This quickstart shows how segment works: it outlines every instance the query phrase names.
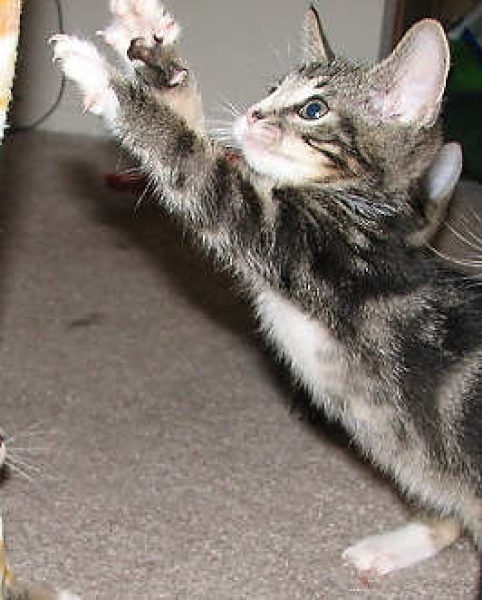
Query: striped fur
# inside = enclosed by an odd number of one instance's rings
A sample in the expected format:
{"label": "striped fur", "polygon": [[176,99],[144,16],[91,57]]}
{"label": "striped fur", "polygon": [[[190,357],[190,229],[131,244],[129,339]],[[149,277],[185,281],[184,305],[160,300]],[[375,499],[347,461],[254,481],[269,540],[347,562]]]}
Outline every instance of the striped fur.
{"label": "striped fur", "polygon": [[[116,98],[106,110],[109,125],[122,144],[138,157],[167,209],[181,218],[219,262],[231,270],[249,291],[266,335],[298,380],[310,391],[314,403],[343,423],[363,453],[394,479],[402,490],[429,512],[458,520],[472,535],[478,547],[482,549],[482,297],[471,281],[445,264],[426,247],[406,242],[418,225],[412,208],[418,202],[420,181],[441,145],[439,110],[449,62],[447,41],[439,25],[428,20],[415,26],[386,61],[370,69],[333,58],[311,12],[308,34],[308,63],[286,76],[275,90],[236,121],[234,132],[244,159],[234,164],[220,147],[200,129],[190,127],[170,88],[152,90],[152,65],[147,64],[132,77],[110,71],[103,98]],[[106,70],[101,58],[93,60],[75,38],[59,38],[55,52],[66,73],[89,95],[89,82],[83,73]],[[176,90],[180,97],[189,84],[184,80]],[[84,66],[75,70],[72,56]],[[323,102],[307,106],[314,98]]]}

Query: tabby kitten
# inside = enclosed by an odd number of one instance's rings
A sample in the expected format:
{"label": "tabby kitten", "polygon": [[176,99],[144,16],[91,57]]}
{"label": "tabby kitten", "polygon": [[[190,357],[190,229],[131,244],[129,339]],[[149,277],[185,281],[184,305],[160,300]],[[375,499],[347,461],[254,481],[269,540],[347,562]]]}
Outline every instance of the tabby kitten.
{"label": "tabby kitten", "polygon": [[387,59],[372,67],[358,66],[334,56],[325,39],[315,9],[307,11],[304,62],[280,81],[273,91],[236,120],[232,129],[243,159],[235,164],[206,133],[196,83],[173,51],[179,29],[168,13],[152,0],[110,0],[115,19],[105,33],[105,40],[135,62],[119,71],[110,66],[90,43],[70,36],[55,36],[55,55],[65,74],[80,86],[87,109],[100,116],[125,147],[138,157],[168,211],[180,216],[211,253],[237,275],[250,292],[264,332],[299,381],[310,391],[314,403],[343,424],[363,453],[394,479],[406,495],[436,519],[411,524],[397,532],[370,538],[348,549],[345,555],[359,570],[382,574],[425,558],[452,542],[464,527],[482,550],[482,360],[482,298],[475,287],[422,244],[409,242],[419,226],[414,207],[420,200],[421,182],[442,143],[439,113],[450,61],[447,40],[438,22],[424,19],[410,30]]}

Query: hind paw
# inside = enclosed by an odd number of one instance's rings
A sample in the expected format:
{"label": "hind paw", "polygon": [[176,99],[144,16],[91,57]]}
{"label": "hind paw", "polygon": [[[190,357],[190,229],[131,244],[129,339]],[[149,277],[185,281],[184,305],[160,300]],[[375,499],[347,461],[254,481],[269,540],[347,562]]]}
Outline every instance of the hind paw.
{"label": "hind paw", "polygon": [[398,529],[383,534],[370,536],[344,550],[343,557],[348,563],[352,564],[361,576],[368,579],[377,578],[410,566],[426,559],[436,554],[439,549],[434,543],[431,527],[422,523],[410,523]]}

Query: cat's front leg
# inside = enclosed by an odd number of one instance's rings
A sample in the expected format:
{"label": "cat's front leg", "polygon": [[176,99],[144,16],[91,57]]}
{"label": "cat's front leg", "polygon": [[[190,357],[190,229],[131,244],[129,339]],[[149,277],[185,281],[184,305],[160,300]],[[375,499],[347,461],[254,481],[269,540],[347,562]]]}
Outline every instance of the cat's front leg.
{"label": "cat's front leg", "polygon": [[[53,38],[54,56],[67,77],[75,82],[85,97],[85,105],[88,110],[103,117],[108,127],[127,150],[139,159],[153,187],[168,210],[177,213],[191,229],[196,232],[207,246],[230,264],[246,263],[259,264],[259,258],[250,258],[251,253],[258,255],[262,246],[271,251],[272,243],[270,229],[265,227],[265,219],[272,220],[270,188],[235,164],[226,155],[224,149],[216,144],[205,134],[201,111],[196,110],[196,92],[191,85],[191,74],[170,69],[166,81],[164,69],[173,65],[172,49],[160,39],[148,44],[139,39],[130,45],[131,57],[143,65],[126,73],[112,68],[91,43],[71,36],[60,35]],[[161,69],[165,83],[158,83]]]}
{"label": "cat's front leg", "polygon": [[144,37],[132,39],[127,53],[129,58],[138,65],[137,74],[148,86],[154,97],[168,106],[185,121],[189,128],[199,133],[205,133],[205,122],[201,98],[195,79],[188,69],[185,62],[179,57],[174,47],[166,43],[164,38],[155,38],[154,43],[147,43]]}
{"label": "cat's front leg", "polygon": [[[212,249],[222,245],[226,249],[229,239],[232,246],[235,230],[234,223],[241,218],[262,219],[262,209],[254,211],[253,206],[258,200],[257,195],[248,182],[242,180],[238,171],[224,155],[223,151],[204,135],[190,127],[186,119],[175,112],[167,101],[159,101],[152,88],[146,82],[145,74],[134,73],[129,77],[113,69],[91,43],[72,36],[61,35],[53,37],[54,57],[68,78],[75,82],[85,97],[84,104],[88,110],[103,117],[110,129],[128,151],[138,158],[164,202],[167,208],[183,217],[186,223],[202,235]],[[249,211],[243,209],[243,194],[250,194]],[[170,92],[182,89],[180,85],[163,91],[163,97],[168,97]]]}

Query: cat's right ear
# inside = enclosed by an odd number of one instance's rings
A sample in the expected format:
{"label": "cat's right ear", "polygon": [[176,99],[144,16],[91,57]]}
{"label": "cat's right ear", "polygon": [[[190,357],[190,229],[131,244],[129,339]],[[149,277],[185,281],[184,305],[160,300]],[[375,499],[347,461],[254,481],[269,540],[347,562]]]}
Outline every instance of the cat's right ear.
{"label": "cat's right ear", "polygon": [[324,34],[318,13],[315,7],[311,5],[305,14],[304,29],[303,58],[306,63],[318,63],[329,62],[333,60],[334,54]]}

